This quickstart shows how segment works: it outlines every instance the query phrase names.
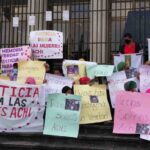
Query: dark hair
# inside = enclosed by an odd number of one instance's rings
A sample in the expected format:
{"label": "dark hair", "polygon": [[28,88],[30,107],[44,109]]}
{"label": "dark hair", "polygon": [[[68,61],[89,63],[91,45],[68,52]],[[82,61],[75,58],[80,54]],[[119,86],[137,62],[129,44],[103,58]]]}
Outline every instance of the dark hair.
{"label": "dark hair", "polygon": [[13,68],[18,68],[18,63],[14,63],[13,66]]}
{"label": "dark hair", "polygon": [[125,35],[124,33],[124,38],[128,37],[131,38],[132,38],[132,35],[130,33],[126,33]]}
{"label": "dark hair", "polygon": [[67,93],[68,89],[69,90],[73,91],[72,90],[70,87],[66,86],[64,88],[63,86],[62,93]]}

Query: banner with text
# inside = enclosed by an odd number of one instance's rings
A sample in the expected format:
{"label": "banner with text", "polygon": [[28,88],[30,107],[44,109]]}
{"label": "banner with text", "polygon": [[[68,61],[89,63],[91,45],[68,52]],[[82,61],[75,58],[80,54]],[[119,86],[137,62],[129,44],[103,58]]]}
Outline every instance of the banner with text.
{"label": "banner with text", "polygon": [[34,31],[30,32],[30,44],[34,59],[62,59],[63,57],[63,34],[62,32],[47,30],[43,30],[39,31]]}
{"label": "banner with text", "polygon": [[77,95],[81,96],[81,109],[80,120],[80,124],[85,124],[101,122],[108,121],[112,119],[111,117],[110,108],[107,99],[106,90],[106,86],[102,85],[97,86],[81,85],[74,85],[74,93]]}
{"label": "banner with text", "polygon": [[46,62],[40,61],[30,61],[26,62],[24,61],[20,61],[18,64],[18,75],[17,82],[23,84],[43,84],[43,82],[45,75],[45,70],[44,63]]}
{"label": "banner with text", "polygon": [[1,52],[2,60],[1,64],[2,66],[2,73],[5,74],[10,74],[12,72],[13,68],[13,64],[18,63],[19,60],[26,60],[26,61],[30,60],[31,54],[31,50],[29,46],[21,46],[23,47],[8,48],[4,48],[0,50]]}
{"label": "banner with text", "polygon": [[70,137],[78,137],[79,130],[80,112],[80,97],[78,96],[73,95],[57,94],[50,94],[48,100],[48,102],[46,112],[46,117],[44,130],[44,134],[48,135],[52,135]]}
{"label": "banner with text", "polygon": [[43,128],[43,117],[45,106],[45,90],[44,86],[23,85],[20,85],[15,82],[11,81],[6,81],[0,80],[0,128],[0,132],[42,132]]}
{"label": "banner with text", "polygon": [[125,134],[146,134],[148,133],[147,129],[146,129],[149,124],[150,126],[150,114],[149,116],[150,110],[150,96],[149,94],[133,92],[119,92],[117,96],[115,108],[114,127],[113,131],[114,133]]}

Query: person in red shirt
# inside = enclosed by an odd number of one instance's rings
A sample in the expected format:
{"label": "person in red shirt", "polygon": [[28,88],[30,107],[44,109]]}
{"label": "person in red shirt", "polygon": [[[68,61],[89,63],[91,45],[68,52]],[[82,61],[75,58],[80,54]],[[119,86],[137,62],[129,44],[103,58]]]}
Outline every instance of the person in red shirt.
{"label": "person in red shirt", "polygon": [[130,33],[126,33],[124,36],[124,44],[120,46],[119,51],[120,53],[125,54],[130,54],[139,53],[139,52],[141,49],[139,45],[134,41],[131,34]]}

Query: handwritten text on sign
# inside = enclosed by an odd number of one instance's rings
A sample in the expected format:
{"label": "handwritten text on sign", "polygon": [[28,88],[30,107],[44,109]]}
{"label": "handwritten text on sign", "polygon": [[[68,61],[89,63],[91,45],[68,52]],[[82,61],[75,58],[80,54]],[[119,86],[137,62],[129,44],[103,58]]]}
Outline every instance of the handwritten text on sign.
{"label": "handwritten text on sign", "polygon": [[149,110],[150,106],[149,94],[145,94],[129,92],[119,92],[119,93],[116,100],[115,111],[114,128],[113,132],[115,133],[128,134],[136,134],[136,128],[138,124],[150,124],[150,115],[149,117],[150,109]]}
{"label": "handwritten text on sign", "polygon": [[114,68],[114,66],[112,65],[94,65],[92,66],[88,66],[86,67],[87,71],[87,76],[92,79],[96,76],[100,76],[104,77],[105,76],[111,76],[113,72]]}
{"label": "handwritten text on sign", "polygon": [[111,120],[111,117],[109,105],[107,100],[106,91],[106,86],[97,86],[81,85],[75,85],[74,88],[74,93],[77,95],[81,96],[82,101],[81,115],[80,120],[80,124],[94,123],[98,122],[102,122],[106,121]]}
{"label": "handwritten text on sign", "polygon": [[31,48],[30,50],[29,46],[24,46],[20,47],[12,48],[7,48],[1,49],[2,63],[2,70],[4,74],[6,74],[11,73],[13,68],[13,64],[18,63],[19,60],[26,60],[26,61],[30,59],[31,55]]}
{"label": "handwritten text on sign", "polygon": [[44,131],[44,134],[62,136],[72,137],[76,137],[78,136],[79,128],[80,109],[80,97],[78,96],[72,95],[58,94],[50,94],[48,99],[48,103],[46,113],[46,119]]}
{"label": "handwritten text on sign", "polygon": [[42,116],[44,112],[45,98],[44,87],[40,86],[17,85],[15,81],[15,83],[10,81],[0,81],[0,131],[11,132],[26,132],[24,131],[33,132],[39,132],[42,130],[43,124],[43,118]]}
{"label": "handwritten text on sign", "polygon": [[34,58],[41,59],[59,59],[63,58],[63,36],[62,32],[46,30],[42,30],[44,31],[34,31],[30,32],[30,41],[31,47],[33,54]]}

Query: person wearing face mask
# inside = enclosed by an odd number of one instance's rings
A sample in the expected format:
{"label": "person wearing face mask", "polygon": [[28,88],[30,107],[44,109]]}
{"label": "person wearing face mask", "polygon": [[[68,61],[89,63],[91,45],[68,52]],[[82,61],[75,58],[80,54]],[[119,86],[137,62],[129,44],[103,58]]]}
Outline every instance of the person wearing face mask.
{"label": "person wearing face mask", "polygon": [[139,53],[139,52],[141,49],[139,45],[139,44],[136,43],[133,39],[131,34],[130,33],[126,33],[124,36],[124,44],[120,46],[119,51],[120,53],[125,54],[130,54]]}

